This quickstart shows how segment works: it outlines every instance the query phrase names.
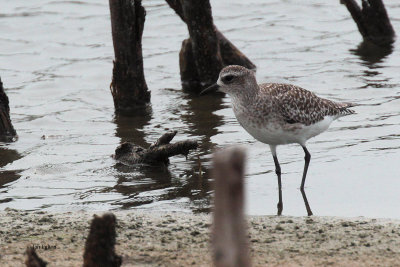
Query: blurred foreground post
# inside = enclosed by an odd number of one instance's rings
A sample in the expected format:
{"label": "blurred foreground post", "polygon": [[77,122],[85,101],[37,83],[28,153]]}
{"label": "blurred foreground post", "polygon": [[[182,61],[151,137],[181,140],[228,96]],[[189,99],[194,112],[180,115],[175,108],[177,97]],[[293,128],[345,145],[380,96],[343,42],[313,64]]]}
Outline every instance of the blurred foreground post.
{"label": "blurred foreground post", "polygon": [[215,82],[221,69],[225,66],[234,64],[243,66],[253,70],[257,67],[240,51],[217,29],[213,23],[212,12],[209,0],[165,0],[169,5],[183,21],[187,24],[190,38],[183,41],[179,57],[180,68],[182,85],[184,89],[196,92],[199,92],[207,86]]}
{"label": "blurred foreground post", "polygon": [[212,238],[214,252],[213,258],[216,267],[246,267],[251,266],[247,241],[246,228],[244,213],[244,183],[245,153],[239,148],[231,148],[216,153],[214,156],[213,167],[213,175],[215,186],[215,202]]}
{"label": "blurred foreground post", "polygon": [[138,109],[145,109],[150,100],[150,93],[148,90],[144,75],[143,67],[142,46],[142,37],[146,12],[141,4],[141,0],[109,0],[111,15],[112,34],[113,40],[115,58],[114,62],[112,82],[110,87],[114,102],[115,110],[118,113],[132,113]]}
{"label": "blurred foreground post", "polygon": [[359,30],[365,41],[369,41],[379,46],[389,46],[394,42],[395,38],[395,33],[393,28],[390,22],[389,18],[382,0],[362,0],[362,7],[361,9],[355,0],[341,0],[341,3],[344,4],[350,13],[353,19],[356,23]]}
{"label": "blurred foreground post", "polygon": [[7,96],[5,93],[2,82],[0,77],[0,142],[10,142],[14,140],[17,136],[16,132],[11,122],[10,116],[9,113],[10,112],[9,105],[9,101]]}
{"label": "blurred foreground post", "polygon": [[107,267],[117,267],[121,266],[122,260],[121,256],[116,255],[115,251],[116,235],[115,227],[116,225],[116,218],[112,213],[108,213],[103,215],[102,217],[95,215],[91,223],[90,231],[85,244],[84,260],[83,267],[96,267],[100,266]]}

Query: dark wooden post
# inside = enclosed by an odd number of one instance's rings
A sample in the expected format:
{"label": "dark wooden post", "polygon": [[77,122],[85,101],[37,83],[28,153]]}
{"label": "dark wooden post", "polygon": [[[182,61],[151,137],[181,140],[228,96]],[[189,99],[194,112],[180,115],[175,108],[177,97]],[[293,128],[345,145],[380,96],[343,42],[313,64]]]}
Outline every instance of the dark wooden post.
{"label": "dark wooden post", "polygon": [[179,56],[180,75],[182,86],[185,90],[192,91],[200,91],[204,88],[201,84],[201,80],[198,73],[196,63],[193,55],[192,44],[190,38],[183,40]]}
{"label": "dark wooden post", "polygon": [[213,84],[217,80],[219,73],[223,66],[219,45],[214,27],[211,8],[209,0],[195,0],[187,1],[181,1],[184,17],[185,17],[190,37],[191,47],[201,85],[204,87]]}
{"label": "dark wooden post", "polygon": [[102,217],[95,215],[91,223],[90,231],[85,244],[84,260],[83,267],[96,267],[100,266],[109,267],[117,267],[121,266],[122,260],[121,256],[116,255],[115,251],[116,235],[115,227],[116,225],[116,218],[112,213],[108,213],[103,215]]}
{"label": "dark wooden post", "polygon": [[356,23],[359,30],[365,41],[369,41],[379,46],[386,46],[390,45],[394,42],[395,38],[395,33],[391,24],[384,5],[382,0],[362,0],[362,7],[361,9],[355,0],[341,0],[341,3],[344,4],[350,13],[353,19]]}
{"label": "dark wooden post", "polygon": [[141,0],[109,0],[111,16],[112,33],[115,57],[114,64],[112,82],[110,87],[114,102],[115,109],[117,113],[132,113],[139,108],[143,110],[150,101],[150,93],[148,90],[144,75],[143,67],[142,46],[142,37],[146,12],[141,4]]}
{"label": "dark wooden post", "polygon": [[169,5],[183,21],[187,24],[189,32],[190,38],[183,41],[179,59],[181,78],[183,88],[197,92],[201,91],[205,86],[215,82],[221,68],[228,65],[240,65],[252,69],[256,69],[255,65],[220,32],[218,30],[213,23],[211,8],[209,1],[193,0],[165,0]]}
{"label": "dark wooden post", "polygon": [[[214,26],[219,44],[221,56],[225,65],[240,65],[245,67],[249,69],[256,69],[256,67],[239,49],[235,46],[220,32],[214,24]],[[186,24],[186,20],[183,14],[183,9],[181,4],[179,0],[165,0],[169,5]]]}
{"label": "dark wooden post", "polygon": [[214,155],[213,168],[213,175],[215,186],[215,195],[214,202],[215,202],[212,238],[214,253],[214,262],[216,267],[247,267],[251,265],[248,248],[244,214],[244,182],[245,154],[240,148],[231,148],[223,151],[218,152]]}
{"label": "dark wooden post", "polygon": [[11,122],[11,121],[9,113],[10,112],[9,105],[9,101],[7,96],[5,93],[2,82],[0,77],[0,142],[10,142],[15,140],[17,136],[16,132]]}

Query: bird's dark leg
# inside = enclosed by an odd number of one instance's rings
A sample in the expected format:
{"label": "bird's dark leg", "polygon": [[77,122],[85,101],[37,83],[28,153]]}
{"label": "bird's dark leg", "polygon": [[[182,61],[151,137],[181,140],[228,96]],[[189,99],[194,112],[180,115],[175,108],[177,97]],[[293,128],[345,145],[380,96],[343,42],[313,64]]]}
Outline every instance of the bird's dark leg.
{"label": "bird's dark leg", "polygon": [[313,215],[313,214],[310,208],[306,195],[304,190],[304,186],[308,169],[311,158],[311,155],[305,146],[302,146],[303,149],[305,153],[305,162],[303,174],[302,180],[300,188],[302,195],[306,208],[308,215],[309,216]]}
{"label": "bird's dark leg", "polygon": [[304,186],[308,169],[311,158],[311,155],[305,146],[302,146],[303,149],[305,153],[305,158],[304,156],[305,162],[304,169],[300,189],[304,189]]}
{"label": "bird's dark leg", "polygon": [[303,199],[305,204],[308,216],[314,215],[313,214],[309,205],[306,194],[305,193],[304,189],[300,189],[300,190],[302,194]]}
{"label": "bird's dark leg", "polygon": [[282,213],[283,208],[282,195],[282,191],[281,174],[281,170],[280,166],[276,153],[276,147],[272,147],[271,145],[271,152],[272,152],[275,165],[275,171],[278,178],[279,201],[277,205],[278,210],[277,215],[281,215]]}

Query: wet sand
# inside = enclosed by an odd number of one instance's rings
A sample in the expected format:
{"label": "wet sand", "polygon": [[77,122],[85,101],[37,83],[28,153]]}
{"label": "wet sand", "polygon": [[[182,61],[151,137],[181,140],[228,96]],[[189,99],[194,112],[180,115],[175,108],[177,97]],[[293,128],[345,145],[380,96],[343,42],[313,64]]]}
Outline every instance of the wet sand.
{"label": "wet sand", "polygon": [[[253,266],[400,266],[400,221],[387,219],[346,218],[324,217],[251,216],[247,218]],[[204,214],[148,212],[131,210],[129,211],[118,211],[114,213],[118,219],[116,252],[123,257],[123,266],[211,266],[210,239],[211,216]],[[36,246],[38,254],[51,264],[47,266],[81,266],[84,246],[93,212],[72,212],[64,213],[42,212],[30,212],[7,209],[0,212],[0,266],[23,266],[25,247]]]}

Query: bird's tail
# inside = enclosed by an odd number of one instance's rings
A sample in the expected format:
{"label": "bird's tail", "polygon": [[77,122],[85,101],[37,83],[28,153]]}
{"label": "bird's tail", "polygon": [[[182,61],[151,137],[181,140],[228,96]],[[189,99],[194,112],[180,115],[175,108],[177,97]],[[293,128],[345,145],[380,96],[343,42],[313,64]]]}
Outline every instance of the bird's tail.
{"label": "bird's tail", "polygon": [[358,106],[358,104],[346,102],[341,102],[343,103],[338,103],[338,108],[341,116],[344,116],[353,114],[357,113],[353,110],[348,108]]}

